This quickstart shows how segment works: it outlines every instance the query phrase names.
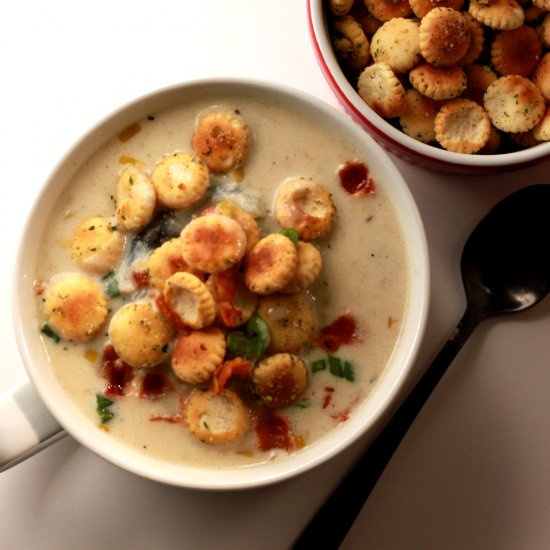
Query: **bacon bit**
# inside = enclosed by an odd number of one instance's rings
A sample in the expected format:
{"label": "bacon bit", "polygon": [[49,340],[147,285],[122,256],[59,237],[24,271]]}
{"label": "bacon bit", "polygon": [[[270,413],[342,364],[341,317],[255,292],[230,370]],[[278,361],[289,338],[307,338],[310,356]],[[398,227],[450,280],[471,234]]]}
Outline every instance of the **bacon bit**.
{"label": "bacon bit", "polygon": [[107,381],[107,385],[105,395],[112,396],[124,396],[127,387],[134,377],[134,371],[132,367],[120,359],[113,346],[109,344],[105,346],[102,359],[101,374]]}
{"label": "bacon bit", "polygon": [[236,271],[237,267],[233,266],[231,269],[221,272],[215,273],[213,276],[218,300],[224,302],[232,302],[236,296],[238,288],[236,276]]}
{"label": "bacon bit", "polygon": [[219,316],[221,320],[224,325],[230,328],[236,327],[242,319],[242,311],[229,302],[223,302],[219,304]]}
{"label": "bacon bit", "polygon": [[335,420],[340,422],[344,422],[348,420],[350,416],[352,410],[355,406],[360,400],[361,396],[359,393],[354,399],[351,404],[342,411],[338,413],[332,414],[331,417]]}
{"label": "bacon bit", "polygon": [[180,190],[184,190],[186,187],[184,183],[182,182],[181,181],[178,185],[178,187]]}
{"label": "bacon bit", "polygon": [[108,382],[105,394],[109,396],[123,396],[126,392],[127,387],[133,378],[133,372],[131,367],[123,361],[118,361],[115,363],[110,363],[104,366]]}
{"label": "bacon bit", "polygon": [[211,275],[211,281],[214,286],[214,294],[216,295],[218,304],[218,314],[223,324],[228,327],[236,327],[242,319],[242,311],[233,304],[238,291],[237,274],[238,266],[233,266],[231,269]]}
{"label": "bacon bit", "polygon": [[132,277],[138,289],[139,288],[146,288],[150,283],[150,278],[148,270],[132,270]]}
{"label": "bacon bit", "polygon": [[325,394],[322,407],[323,407],[323,409],[327,408],[330,404],[332,400],[332,395],[335,390],[334,388],[330,387],[325,387],[324,389],[326,393]]}
{"label": "bacon bit", "polygon": [[340,422],[344,422],[348,420],[349,418],[350,411],[344,411],[344,412],[337,414],[335,414],[331,415],[331,418]]}
{"label": "bacon bit", "polygon": [[34,289],[37,296],[38,296],[42,295],[45,291],[47,286],[45,282],[41,281],[36,281],[35,279],[34,284]]}
{"label": "bacon bit", "polygon": [[161,421],[169,423],[180,424],[184,421],[183,420],[179,415],[173,416],[168,416],[154,415],[156,416],[152,416],[148,419],[152,422],[157,422]]}
{"label": "bacon bit", "polygon": [[243,379],[250,379],[251,362],[240,357],[235,358],[224,362],[215,369],[213,377],[213,389],[219,396],[231,377],[236,376]]}
{"label": "bacon bit", "polygon": [[387,320],[387,324],[388,328],[391,328],[394,324],[398,322],[398,319],[394,318],[390,316],[389,316]]}
{"label": "bacon bit", "polygon": [[270,411],[263,411],[254,413],[254,427],[258,440],[259,450],[266,451],[277,448],[283,449],[290,452],[295,446],[294,437],[291,430],[290,424],[287,418],[277,413]]}
{"label": "bacon bit", "polygon": [[119,357],[114,348],[115,347],[109,344],[105,346],[103,353],[103,360],[106,361],[115,361]]}
{"label": "bacon bit", "polygon": [[181,319],[168,305],[160,294],[156,297],[156,303],[158,308],[161,313],[177,330],[182,331],[188,331],[189,328]]}
{"label": "bacon bit", "polygon": [[354,196],[365,196],[375,194],[375,184],[369,173],[367,166],[363,162],[357,161],[346,161],[338,168],[337,173],[340,179],[340,182],[345,191]]}
{"label": "bacon bit", "polygon": [[174,390],[174,386],[164,373],[157,370],[147,372],[143,378],[140,391],[140,397],[154,400],[165,396],[169,393]]}
{"label": "bacon bit", "polygon": [[354,318],[351,314],[347,313],[337,318],[334,322],[320,330],[319,335],[315,342],[319,347],[328,353],[332,353],[338,350],[342,344],[350,344],[358,340],[356,332],[356,322]]}
{"label": "bacon bit", "polygon": [[123,143],[127,142],[141,131],[141,126],[139,123],[135,122],[123,130],[118,136],[119,141]]}

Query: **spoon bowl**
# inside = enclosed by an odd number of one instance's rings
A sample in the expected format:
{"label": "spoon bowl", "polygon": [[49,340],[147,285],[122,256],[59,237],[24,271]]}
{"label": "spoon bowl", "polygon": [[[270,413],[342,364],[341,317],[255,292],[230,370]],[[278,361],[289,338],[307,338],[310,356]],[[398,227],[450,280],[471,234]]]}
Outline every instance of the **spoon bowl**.
{"label": "spoon bowl", "polygon": [[464,248],[461,261],[461,270],[468,302],[468,308],[472,314],[476,313],[483,318],[494,314],[518,311],[534,305],[550,291],[550,216],[548,216],[548,206],[550,202],[550,185],[540,184],[524,188],[510,195],[497,204],[479,224],[468,239]]}

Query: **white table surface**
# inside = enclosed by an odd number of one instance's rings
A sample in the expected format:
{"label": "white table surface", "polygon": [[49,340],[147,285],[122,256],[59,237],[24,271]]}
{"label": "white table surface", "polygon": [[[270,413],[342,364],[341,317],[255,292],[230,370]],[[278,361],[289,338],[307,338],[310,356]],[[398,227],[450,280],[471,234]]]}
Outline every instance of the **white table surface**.
{"label": "white table surface", "polygon": [[[11,328],[11,274],[19,235],[34,196],[62,154],[95,122],[125,102],[159,87],[199,77],[240,76],[281,82],[302,89],[339,107],[316,63],[307,33],[305,0],[260,1],[184,0],[71,2],[52,0],[48,2],[5,0],[0,9],[1,110],[0,125],[2,159],[0,328],[2,336],[0,392],[25,378]],[[484,322],[471,338],[407,435],[343,544],[343,549],[537,549],[550,547],[550,300],[529,311]],[[0,475],[0,547],[13,549],[66,549],[287,548],[360,451],[363,442],[310,473],[272,487],[228,494],[189,491],[144,480],[110,465],[67,437],[38,455]],[[496,177],[469,178],[431,173],[396,160],[415,197],[424,220],[432,259],[433,292],[428,331],[416,369],[420,373],[457,323],[465,303],[458,269],[461,249],[471,229],[494,202],[520,186],[550,180],[549,164]]]}

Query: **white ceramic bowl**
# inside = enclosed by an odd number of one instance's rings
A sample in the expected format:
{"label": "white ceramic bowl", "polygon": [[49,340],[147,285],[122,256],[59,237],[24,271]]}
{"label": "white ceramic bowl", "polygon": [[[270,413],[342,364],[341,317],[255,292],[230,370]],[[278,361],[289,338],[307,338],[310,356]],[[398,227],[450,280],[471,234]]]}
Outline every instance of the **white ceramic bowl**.
{"label": "white ceramic bowl", "polygon": [[[13,308],[15,330],[20,351],[31,380],[51,413],[63,428],[78,441],[105,459],[141,476],[178,486],[221,490],[249,488],[276,482],[308,470],[334,456],[370,430],[392,404],[409,372],[418,350],[426,322],[429,294],[429,270],[427,248],[422,224],[413,199],[407,186],[387,155],[375,142],[347,117],[324,103],[297,90],[248,81],[207,80],[188,83],[154,92],[123,107],[102,121],[78,142],[53,171],[37,199],[25,229],[16,266]],[[378,176],[379,185],[384,186],[396,210],[405,235],[409,269],[410,298],[399,343],[379,382],[369,398],[359,406],[349,420],[326,436],[283,460],[239,469],[211,469],[164,463],[121,444],[99,429],[81,413],[62,389],[47,362],[33,313],[36,309],[33,281],[36,259],[40,252],[38,235],[43,233],[53,206],[74,173],[99,146],[135,121],[150,113],[181,104],[206,88],[221,92],[240,92],[298,107],[303,113],[328,125],[334,133],[341,135],[356,145],[364,159]]]}
{"label": "white ceramic bowl", "polygon": [[491,155],[470,155],[452,152],[422,143],[406,135],[372,110],[358,94],[343,72],[335,55],[329,34],[325,12],[326,0],[308,0],[308,12],[309,30],[315,54],[321,69],[328,83],[346,111],[360,126],[370,134],[388,151],[413,164],[439,171],[469,175],[481,175],[501,172],[531,166],[550,159],[550,142],[540,144],[534,147],[515,152]]}

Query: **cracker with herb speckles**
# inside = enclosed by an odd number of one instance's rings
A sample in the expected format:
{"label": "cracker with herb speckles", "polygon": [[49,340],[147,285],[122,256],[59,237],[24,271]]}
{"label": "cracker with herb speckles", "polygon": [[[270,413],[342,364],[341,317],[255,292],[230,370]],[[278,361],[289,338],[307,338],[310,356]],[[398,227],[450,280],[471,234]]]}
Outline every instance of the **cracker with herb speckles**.
{"label": "cracker with herb speckles", "polygon": [[399,116],[405,110],[405,90],[397,78],[388,64],[383,62],[378,62],[365,68],[361,74],[358,81],[358,93],[369,106],[377,113],[381,116],[391,118]]}
{"label": "cracker with herb speckles", "polygon": [[450,66],[460,61],[468,49],[470,42],[470,26],[463,14],[451,8],[433,8],[421,21],[419,28],[420,51],[425,60],[437,66]]}
{"label": "cracker with herb speckles", "polygon": [[367,37],[359,23],[351,16],[346,15],[338,18],[335,22],[332,37],[333,43],[336,55],[341,59],[344,64],[353,69],[361,69],[366,66],[370,58],[369,42]]}
{"label": "cracker with herb speckles", "polygon": [[490,3],[484,0],[470,0],[468,11],[472,16],[476,20],[490,28],[500,30],[510,30],[520,27],[523,23],[525,18],[525,14],[520,4],[515,0],[491,0]]}
{"label": "cracker with herb speckles", "polygon": [[493,125],[504,132],[525,132],[532,129],[541,119],[545,110],[545,102],[542,94],[538,87],[526,78],[518,75],[508,75],[498,79],[489,86],[484,97],[484,106]]}
{"label": "cracker with herb speckles", "polygon": [[404,112],[399,119],[400,125],[404,133],[415,139],[424,143],[428,143],[435,140],[434,122],[435,116],[441,107],[440,103],[421,94],[416,89],[407,89],[405,96],[406,107]]}
{"label": "cracker with herb speckles", "polygon": [[447,150],[462,153],[472,154],[480,150],[488,141],[491,131],[491,123],[484,109],[474,101],[466,99],[455,99],[444,105],[435,117],[435,133],[437,141]]}
{"label": "cracker with herb speckles", "polygon": [[467,79],[464,71],[459,65],[454,65],[447,67],[437,67],[426,62],[418,65],[409,72],[409,79],[413,87],[422,94],[435,100],[452,99],[459,96],[466,89]]}
{"label": "cracker with herb speckles", "polygon": [[375,62],[385,62],[397,73],[405,72],[409,70],[420,61],[419,32],[419,23],[413,20],[402,18],[396,18],[384,23],[374,34],[371,40],[370,48],[372,57]]}

